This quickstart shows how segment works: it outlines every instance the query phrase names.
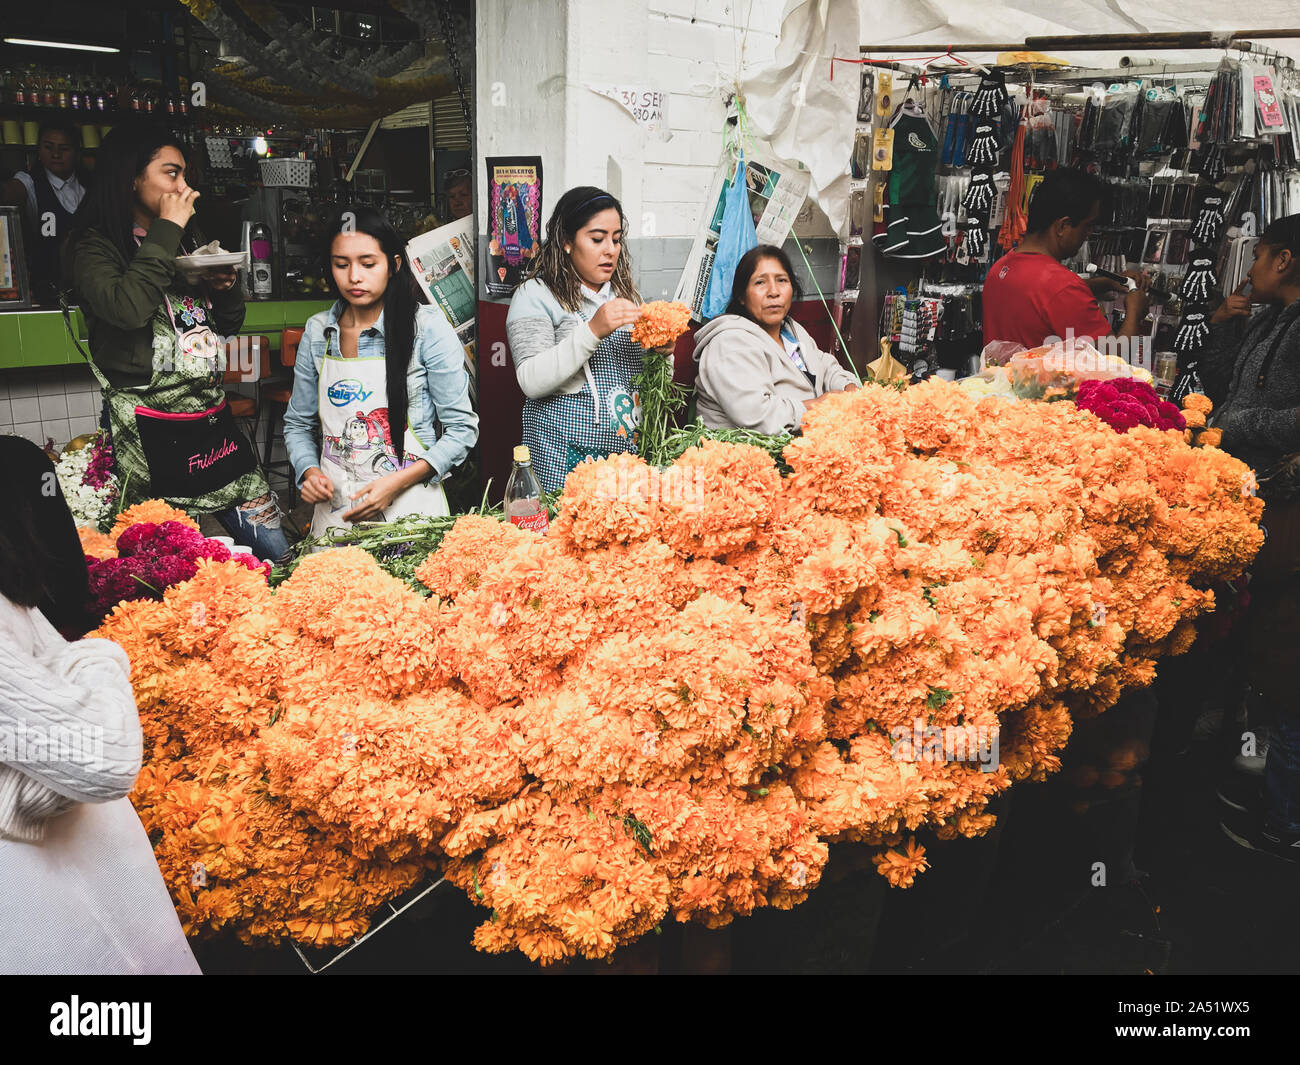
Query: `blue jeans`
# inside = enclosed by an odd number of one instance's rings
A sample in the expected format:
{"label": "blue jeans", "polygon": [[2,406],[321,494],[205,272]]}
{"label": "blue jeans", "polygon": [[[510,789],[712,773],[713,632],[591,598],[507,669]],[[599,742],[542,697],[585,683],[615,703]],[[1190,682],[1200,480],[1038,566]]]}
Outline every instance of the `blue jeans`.
{"label": "blue jeans", "polygon": [[271,494],[267,502],[258,507],[234,506],[213,515],[237,544],[250,548],[259,559],[276,562],[288,554],[290,547],[281,525],[279,512],[275,497]]}

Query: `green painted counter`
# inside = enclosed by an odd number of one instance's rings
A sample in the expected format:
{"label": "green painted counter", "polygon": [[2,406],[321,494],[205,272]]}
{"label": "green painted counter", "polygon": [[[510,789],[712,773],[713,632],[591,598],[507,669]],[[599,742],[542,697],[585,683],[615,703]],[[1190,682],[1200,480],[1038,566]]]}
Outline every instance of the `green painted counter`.
{"label": "green painted counter", "polygon": [[[78,364],[83,360],[67,333],[61,312],[57,310],[0,312],[0,370],[7,369]],[[311,315],[329,308],[333,300],[265,301],[249,301],[241,334],[269,336],[273,348],[278,348],[281,331],[286,328],[301,327]],[[85,325],[79,310],[74,310],[72,319],[79,338],[84,344],[86,339]]]}

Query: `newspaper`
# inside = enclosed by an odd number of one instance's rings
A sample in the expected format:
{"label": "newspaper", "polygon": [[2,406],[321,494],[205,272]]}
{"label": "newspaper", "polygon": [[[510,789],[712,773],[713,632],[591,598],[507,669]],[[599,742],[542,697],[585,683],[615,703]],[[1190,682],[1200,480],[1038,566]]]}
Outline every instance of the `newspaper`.
{"label": "newspaper", "polygon": [[[759,243],[781,246],[789,235],[794,222],[806,199],[810,183],[810,174],[790,167],[760,152],[746,151],[745,175],[747,193]],[[699,321],[701,307],[708,286],[720,233],[726,193],[730,189],[736,168],[736,161],[726,152],[716,170],[706,201],[706,220],[696,238],[674,298],[690,306],[693,317]]]}
{"label": "newspaper", "polygon": [[429,302],[441,309],[463,344],[472,400],[477,403],[476,328],[477,298],[475,283],[475,254],[474,221],[472,215],[413,238],[406,246],[407,257],[416,280]]}

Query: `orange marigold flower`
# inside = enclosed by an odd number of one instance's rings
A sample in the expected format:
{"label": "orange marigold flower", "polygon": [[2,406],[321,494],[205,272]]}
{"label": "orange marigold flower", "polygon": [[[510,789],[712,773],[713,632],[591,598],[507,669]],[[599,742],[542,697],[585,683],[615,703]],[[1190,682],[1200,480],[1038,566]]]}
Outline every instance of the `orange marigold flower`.
{"label": "orange marigold flower", "polygon": [[673,344],[677,338],[688,330],[690,321],[690,309],[680,302],[652,301],[642,305],[640,318],[631,327],[631,337],[645,349],[663,348]]}
{"label": "orange marigold flower", "polygon": [[115,538],[104,534],[93,528],[78,526],[77,530],[84,554],[89,557],[100,560],[118,557],[115,543]]}
{"label": "orange marigold flower", "polygon": [[198,531],[200,526],[187,514],[158,499],[150,499],[134,505],[122,511],[118,516],[110,532],[111,537],[115,540],[126,528],[139,523],[151,523],[160,524],[167,521],[176,521]]}

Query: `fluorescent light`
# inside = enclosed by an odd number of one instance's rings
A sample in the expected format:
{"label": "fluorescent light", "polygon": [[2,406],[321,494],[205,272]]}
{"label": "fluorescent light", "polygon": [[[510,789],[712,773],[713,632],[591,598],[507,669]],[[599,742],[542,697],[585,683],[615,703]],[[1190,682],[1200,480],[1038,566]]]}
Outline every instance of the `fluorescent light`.
{"label": "fluorescent light", "polygon": [[4,44],[46,47],[107,53],[119,53],[121,49],[114,47],[65,42],[16,38],[4,38]]}

